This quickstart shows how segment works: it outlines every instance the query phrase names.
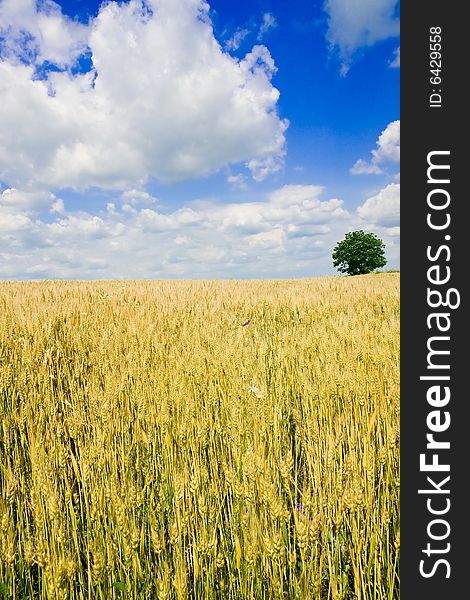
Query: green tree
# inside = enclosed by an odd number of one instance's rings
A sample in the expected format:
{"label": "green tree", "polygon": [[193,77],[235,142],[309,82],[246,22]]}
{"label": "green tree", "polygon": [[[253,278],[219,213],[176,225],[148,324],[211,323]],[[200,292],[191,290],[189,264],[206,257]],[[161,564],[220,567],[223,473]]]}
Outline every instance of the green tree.
{"label": "green tree", "polygon": [[333,264],[340,272],[350,275],[356,275],[369,273],[386,265],[386,260],[384,254],[385,245],[374,233],[366,233],[361,230],[346,233],[345,239],[337,243],[332,254]]}

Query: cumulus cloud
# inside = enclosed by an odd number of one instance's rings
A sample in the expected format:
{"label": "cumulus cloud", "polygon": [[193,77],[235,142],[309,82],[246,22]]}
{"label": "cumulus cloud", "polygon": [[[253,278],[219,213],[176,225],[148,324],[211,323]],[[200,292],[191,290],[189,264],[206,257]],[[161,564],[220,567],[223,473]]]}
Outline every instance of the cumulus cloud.
{"label": "cumulus cloud", "polygon": [[[271,85],[271,78],[276,68],[267,48],[257,45],[241,60],[232,57],[221,48],[214,36],[206,3],[201,0],[134,0],[128,3],[111,2],[103,4],[97,17],[86,27],[62,15],[57,4],[48,0],[37,5],[33,0],[6,0],[1,4],[0,27],[3,38],[0,68],[0,91],[2,98],[0,117],[0,179],[14,187],[85,188],[91,186],[113,189],[141,189],[150,177],[165,181],[177,181],[209,174],[231,163],[246,163],[258,181],[281,168],[287,124],[277,113],[278,90]],[[74,74],[70,67],[86,46],[91,53],[93,66],[91,72]],[[47,71],[38,79],[37,68],[46,60],[65,69],[61,71]]]}
{"label": "cumulus cloud", "polygon": [[358,159],[354,165],[350,170],[350,173],[354,175],[367,174],[382,174],[382,170],[377,164],[373,162],[369,162],[363,159]]}
{"label": "cumulus cloud", "polygon": [[31,61],[37,64],[48,61],[60,67],[71,65],[83,53],[87,46],[88,28],[84,25],[68,18],[63,15],[59,6],[51,0],[43,0],[39,3],[35,0],[3,0],[0,4],[0,37],[4,39],[0,43],[0,55],[14,60],[19,58],[27,62]]}
{"label": "cumulus cloud", "polygon": [[23,211],[28,214],[30,214],[44,207],[52,207],[57,201],[56,195],[48,191],[34,190],[21,190],[14,188],[7,188],[0,193],[0,206],[5,210],[9,210],[13,211],[18,210]]}
{"label": "cumulus cloud", "polygon": [[383,227],[390,228],[395,228],[399,226],[400,218],[400,185],[396,183],[391,183],[381,190],[375,195],[367,199],[366,202],[357,209],[357,213],[361,218],[369,223]]}
{"label": "cumulus cloud", "polygon": [[348,71],[356,51],[360,48],[370,46],[382,40],[399,35],[399,20],[394,14],[398,0],[326,0],[325,9],[328,15],[328,27],[327,38],[331,46],[337,49],[342,62],[341,72],[344,76]]}
{"label": "cumulus cloud", "polygon": [[400,159],[400,121],[396,120],[387,125],[380,135],[376,143],[378,148],[371,150],[372,157],[370,161],[359,159],[350,170],[350,173],[354,175],[365,174],[382,174],[384,165],[392,163],[399,163]]}
{"label": "cumulus cloud", "polygon": [[[32,224],[31,219],[26,214],[10,211],[1,206],[0,207],[0,235],[2,239],[9,240],[8,235],[22,230],[29,229]],[[6,233],[7,237],[4,237]]]}
{"label": "cumulus cloud", "polygon": [[164,212],[153,205],[135,206],[128,210],[113,202],[108,203],[107,209],[97,214],[62,211],[49,213],[52,223],[41,219],[37,214],[9,211],[1,215],[0,250],[6,257],[0,266],[0,278],[27,276],[54,278],[117,278],[260,277],[306,276],[316,268],[324,272],[331,268],[331,250],[350,225],[351,216],[340,199],[322,199],[323,187],[313,185],[286,185],[272,192],[259,201],[225,204],[215,201],[190,202],[174,211]]}
{"label": "cumulus cloud", "polygon": [[156,198],[151,195],[147,192],[140,190],[136,190],[134,189],[123,192],[120,197],[124,204],[130,204],[134,206],[141,204],[154,204],[157,202]]}

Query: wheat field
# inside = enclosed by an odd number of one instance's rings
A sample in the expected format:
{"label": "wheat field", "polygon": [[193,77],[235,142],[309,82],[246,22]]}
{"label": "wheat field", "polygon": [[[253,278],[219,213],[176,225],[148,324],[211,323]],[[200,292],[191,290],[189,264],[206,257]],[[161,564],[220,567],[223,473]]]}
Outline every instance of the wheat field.
{"label": "wheat field", "polygon": [[399,273],[385,273],[362,276],[270,281],[0,282],[0,599],[196,599],[390,600],[399,598]]}

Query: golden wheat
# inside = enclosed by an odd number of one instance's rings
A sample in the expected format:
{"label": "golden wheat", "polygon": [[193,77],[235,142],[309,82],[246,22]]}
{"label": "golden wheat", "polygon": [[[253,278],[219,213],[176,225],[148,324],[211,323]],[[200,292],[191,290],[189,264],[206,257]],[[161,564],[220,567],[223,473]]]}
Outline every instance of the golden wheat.
{"label": "golden wheat", "polygon": [[0,593],[11,599],[247,599],[398,599],[399,505],[399,275],[391,273],[350,278],[336,277],[291,281],[159,282],[49,282],[0,284],[0,416]]}

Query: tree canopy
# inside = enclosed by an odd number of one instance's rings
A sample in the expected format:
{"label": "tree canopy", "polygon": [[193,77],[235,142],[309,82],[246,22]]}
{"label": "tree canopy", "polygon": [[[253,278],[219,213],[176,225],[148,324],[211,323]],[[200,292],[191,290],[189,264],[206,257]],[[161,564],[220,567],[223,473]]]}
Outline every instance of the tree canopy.
{"label": "tree canopy", "polygon": [[361,230],[346,233],[345,239],[337,243],[332,254],[333,264],[340,272],[352,275],[366,274],[371,272],[386,265],[386,261],[384,253],[385,245],[382,240],[373,233],[366,233]]}

